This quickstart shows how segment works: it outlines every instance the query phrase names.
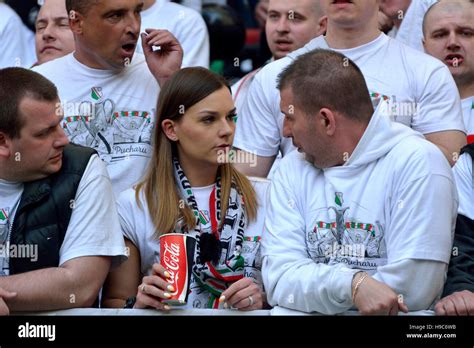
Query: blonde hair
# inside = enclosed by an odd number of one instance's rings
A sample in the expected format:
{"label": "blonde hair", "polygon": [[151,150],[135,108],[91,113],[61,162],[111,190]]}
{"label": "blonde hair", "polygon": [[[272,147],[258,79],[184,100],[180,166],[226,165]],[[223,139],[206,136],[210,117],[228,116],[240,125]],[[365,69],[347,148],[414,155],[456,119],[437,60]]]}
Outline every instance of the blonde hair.
{"label": "blonde hair", "polygon": [[[196,218],[192,210],[180,197],[174,174],[173,156],[177,156],[176,145],[168,139],[163,130],[161,125],[164,120],[169,119],[177,121],[183,116],[182,110],[186,110],[222,87],[230,88],[226,81],[221,76],[217,75],[206,69],[196,67],[182,69],[172,76],[160,92],[157,108],[157,118],[154,131],[154,147],[152,157],[143,180],[137,185],[135,194],[137,203],[141,207],[139,196],[141,191],[143,191],[151,219],[155,227],[155,237],[174,231],[177,221],[181,219],[189,232],[196,227]],[[257,213],[257,201],[255,192],[252,185],[245,175],[239,172],[229,162],[219,166],[218,171],[221,178],[221,207],[224,217],[228,204],[232,182],[234,182],[245,203],[244,208],[249,221],[255,220]],[[219,227],[223,227],[223,217]]]}

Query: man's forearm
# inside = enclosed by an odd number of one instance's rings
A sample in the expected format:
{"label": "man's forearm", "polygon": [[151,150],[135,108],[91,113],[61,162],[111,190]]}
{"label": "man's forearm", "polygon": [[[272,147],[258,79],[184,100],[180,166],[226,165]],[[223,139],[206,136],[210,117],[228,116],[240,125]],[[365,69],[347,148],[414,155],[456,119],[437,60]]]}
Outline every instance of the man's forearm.
{"label": "man's forearm", "polygon": [[6,301],[10,311],[29,311],[52,310],[89,306],[93,303],[94,297],[90,296],[87,284],[79,284],[74,278],[72,271],[64,268],[59,267],[57,268],[48,268],[11,276],[0,277],[0,287],[11,292],[17,292],[17,296],[13,299]]}
{"label": "man's forearm", "polygon": [[64,309],[78,307],[90,307],[94,302],[109,270],[111,261],[110,257],[89,256],[91,257],[79,257],[68,261],[60,267],[43,269],[10,276],[0,277],[0,287],[8,291],[17,293],[16,298],[6,301],[10,311],[32,311]]}

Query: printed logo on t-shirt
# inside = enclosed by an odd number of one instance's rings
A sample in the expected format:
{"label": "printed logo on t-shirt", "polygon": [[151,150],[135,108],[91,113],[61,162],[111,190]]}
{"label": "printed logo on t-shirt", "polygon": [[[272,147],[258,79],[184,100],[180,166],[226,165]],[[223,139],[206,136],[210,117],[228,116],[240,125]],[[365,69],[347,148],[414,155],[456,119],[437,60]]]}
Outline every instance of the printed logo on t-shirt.
{"label": "printed logo on t-shirt", "polygon": [[98,101],[103,98],[102,88],[100,87],[93,87],[91,90],[91,98],[95,100],[96,101]]}
{"label": "printed logo on t-shirt", "polygon": [[6,241],[8,234],[8,208],[0,208],[0,243],[4,244]]}
{"label": "printed logo on t-shirt", "polygon": [[315,222],[306,233],[306,240],[309,253],[314,261],[329,264],[345,263],[350,267],[372,271],[381,265],[386,263],[386,254],[384,236],[384,231],[382,225],[379,221],[371,222],[363,222],[347,216],[350,211],[350,207],[344,206],[344,198],[342,192],[336,192],[334,201],[336,205],[318,210],[327,213],[334,213],[336,218],[329,221],[325,221],[317,217]]}
{"label": "printed logo on t-shirt", "polygon": [[151,114],[146,111],[138,111],[118,110],[114,101],[104,97],[101,87],[93,87],[91,94],[91,98],[98,102],[85,101],[81,102],[75,110],[74,116],[68,116],[64,118],[62,126],[71,142],[83,145],[95,149],[99,154],[102,160],[107,163],[112,163],[128,159],[132,157],[150,157],[151,153],[151,140],[154,121]]}

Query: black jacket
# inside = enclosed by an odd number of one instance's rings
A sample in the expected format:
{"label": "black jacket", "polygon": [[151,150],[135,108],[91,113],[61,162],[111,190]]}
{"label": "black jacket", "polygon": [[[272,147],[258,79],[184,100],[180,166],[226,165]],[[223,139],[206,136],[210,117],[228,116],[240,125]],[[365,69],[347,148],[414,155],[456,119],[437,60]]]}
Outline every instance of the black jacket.
{"label": "black jacket", "polygon": [[[453,251],[450,262],[447,279],[443,293],[443,297],[458,291],[468,290],[474,292],[474,221],[463,215],[458,214],[456,224]],[[461,153],[468,153],[474,159],[474,143],[466,146],[462,149]]]}
{"label": "black jacket", "polygon": [[[74,200],[78,186],[91,157],[96,152],[92,149],[71,144],[64,147],[62,167],[60,171],[44,179],[25,183],[19,206],[14,216],[10,242],[10,247],[23,248],[37,248],[37,255],[22,255],[10,258],[10,274],[16,274],[39,269],[59,266],[59,251],[63,242],[75,204]],[[38,256],[36,260],[31,256]]]}

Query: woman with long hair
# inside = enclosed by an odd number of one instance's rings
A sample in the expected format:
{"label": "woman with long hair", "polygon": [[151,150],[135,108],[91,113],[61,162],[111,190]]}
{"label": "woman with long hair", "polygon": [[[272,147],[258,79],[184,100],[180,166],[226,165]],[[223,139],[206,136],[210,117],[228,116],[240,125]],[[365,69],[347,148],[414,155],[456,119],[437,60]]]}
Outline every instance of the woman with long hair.
{"label": "woman with long hair", "polygon": [[261,264],[259,249],[263,226],[265,195],[269,182],[261,179],[249,179],[234,168],[232,164],[236,159],[231,150],[235,129],[236,111],[227,82],[221,77],[203,68],[187,68],[179,71],[168,81],[160,93],[157,110],[157,121],[154,133],[154,150],[146,175],[137,186],[122,193],[117,201],[123,234],[130,252],[128,260],[111,272],[104,286],[103,307],[151,308],[166,310],[171,308],[161,301],[168,299],[173,289],[166,280],[169,275],[159,263],[159,236],[169,233],[186,233],[196,238],[195,263],[192,270],[187,308],[233,308],[241,310],[262,309],[266,303],[260,272]]}

